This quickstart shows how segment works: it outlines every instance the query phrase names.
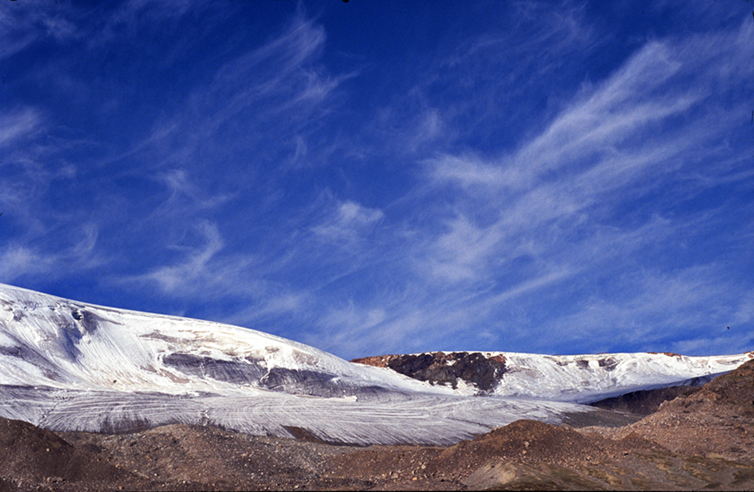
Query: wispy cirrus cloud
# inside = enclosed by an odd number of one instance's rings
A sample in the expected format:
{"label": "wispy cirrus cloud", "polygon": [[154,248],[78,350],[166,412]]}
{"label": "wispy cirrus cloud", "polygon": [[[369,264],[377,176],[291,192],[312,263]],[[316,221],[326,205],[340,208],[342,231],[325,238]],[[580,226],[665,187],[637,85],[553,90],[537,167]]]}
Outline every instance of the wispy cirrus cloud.
{"label": "wispy cirrus cloud", "polygon": [[376,209],[370,209],[352,201],[346,201],[338,204],[333,213],[324,219],[322,223],[312,227],[312,231],[318,236],[324,240],[345,245],[352,245],[363,234],[364,230],[373,226],[379,221],[384,218],[384,213]]}
{"label": "wispy cirrus cloud", "polygon": [[95,248],[98,236],[96,227],[92,223],[77,228],[78,242],[51,250],[43,241],[33,239],[25,241],[15,241],[7,244],[0,248],[0,281],[10,283],[43,279],[49,282],[57,280],[73,273],[79,274],[85,272],[90,272],[101,266],[105,260],[95,252]]}
{"label": "wispy cirrus cloud", "polygon": [[[736,314],[748,310],[747,299],[753,294],[737,281],[732,281],[720,275],[721,265],[713,264],[666,272],[655,270],[644,270],[628,272],[622,275],[619,291],[609,297],[594,295],[579,306],[577,311],[547,326],[554,333],[558,333],[557,341],[565,345],[577,341],[595,352],[614,345],[624,346],[628,350],[650,350],[659,343],[666,343],[674,348],[683,347],[682,353],[699,353],[704,351],[702,346],[695,346],[692,352],[693,340],[714,338],[721,342],[727,338],[729,344],[744,341],[748,346],[752,339],[751,333],[741,329],[747,325]],[[731,299],[730,290],[742,288],[742,296]]]}
{"label": "wispy cirrus cloud", "polygon": [[[165,266],[146,275],[129,278],[156,281],[165,293],[178,292],[181,278],[194,276],[193,271],[209,272],[251,257],[265,258],[267,264],[277,264],[290,254],[281,253],[274,247],[252,254],[239,255],[227,252],[219,238],[229,231],[236,242],[243,241],[257,226],[239,227],[239,224],[256,224],[264,214],[280,214],[274,207],[286,193],[284,180],[291,167],[291,153],[295,162],[316,157],[316,152],[307,151],[307,137],[317,130],[316,120],[326,115],[334,102],[333,95],[346,76],[332,76],[317,63],[325,40],[323,28],[298,16],[287,29],[277,36],[219,67],[209,84],[194,90],[174,114],[156,122],[155,129],[137,151],[125,158],[136,162],[139,175],[148,172],[169,194],[147,214],[146,221],[163,224],[164,237],[182,237],[192,222],[200,224],[206,241],[179,266]],[[336,213],[310,229],[320,236],[351,236],[349,226],[363,227],[379,218],[380,212],[361,208],[354,202],[345,201]],[[286,244],[292,235],[301,234],[294,229],[298,215],[312,215],[308,203],[282,217],[291,225],[264,231],[268,238]],[[250,275],[248,282],[252,286],[261,280],[255,275]],[[243,292],[242,281],[228,294]],[[258,239],[250,238],[248,250],[252,250]],[[167,242],[158,247],[172,248]]]}
{"label": "wispy cirrus cloud", "polygon": [[[115,293],[93,301],[205,318],[232,322],[308,342],[345,356],[438,349],[501,349],[551,352],[698,348],[697,339],[730,351],[749,341],[733,330],[750,325],[749,248],[754,229],[750,192],[752,186],[749,90],[754,73],[748,56],[753,30],[713,4],[594,5],[571,1],[480,4],[451,14],[444,6],[406,31],[383,21],[379,37],[334,23],[344,13],[329,3],[309,18],[303,4],[266,3],[251,10],[236,4],[218,10],[213,3],[134,0],[84,9],[64,3],[35,15],[26,6],[14,25],[0,13],[0,36],[15,53],[29,53],[29,65],[11,54],[0,59],[14,76],[1,90],[12,102],[0,114],[0,213],[0,281],[16,280],[44,290],[44,277],[69,279],[74,298],[77,284]],[[704,333],[704,326],[731,326],[725,333]]]}
{"label": "wispy cirrus cloud", "polygon": [[163,291],[170,293],[178,291],[182,293],[211,287],[217,277],[212,278],[208,276],[208,264],[224,246],[216,226],[205,220],[195,227],[205,243],[199,248],[174,246],[175,249],[180,250],[189,249],[184,260],[180,264],[160,267],[149,273],[130,279],[137,281],[152,281],[158,284]]}
{"label": "wispy cirrus cloud", "polygon": [[52,37],[58,41],[63,41],[78,35],[75,25],[64,16],[62,9],[55,6],[43,5],[43,2],[26,2],[7,5],[0,13],[0,38],[3,48],[0,52],[0,60],[10,57],[24,50],[35,42],[48,36]]}
{"label": "wispy cirrus cloud", "polygon": [[[373,125],[387,137],[382,143],[399,151],[439,153],[457,146],[468,149],[479,147],[503,148],[513,145],[528,132],[535,131],[559,109],[561,100],[573,84],[572,73],[581,69],[588,55],[604,44],[604,33],[595,32],[595,27],[587,18],[584,6],[573,2],[546,3],[540,2],[518,2],[502,7],[503,14],[495,21],[495,28],[473,33],[448,52],[440,52],[425,62],[420,76],[409,78],[414,85],[397,95],[390,105],[383,108]],[[541,107],[541,100],[545,100],[548,107]]]}
{"label": "wispy cirrus cloud", "polygon": [[38,131],[42,121],[42,119],[37,110],[27,107],[0,115],[0,147],[7,147],[15,140],[23,138],[30,138]]}
{"label": "wispy cirrus cloud", "polygon": [[[312,21],[297,17],[285,31],[262,46],[253,49],[224,64],[219,68],[209,84],[194,91],[185,104],[174,116],[160,122],[148,140],[164,162],[184,165],[188,162],[203,163],[212,158],[238,158],[232,155],[238,152],[256,152],[259,156],[250,164],[245,177],[233,166],[234,179],[254,179],[262,169],[290,160],[313,159],[311,150],[307,152],[307,141],[319,126],[317,120],[325,117],[337,101],[334,97],[340,84],[354,74],[333,75],[318,64],[326,38],[323,28]],[[269,146],[269,142],[274,140],[284,145]]]}
{"label": "wispy cirrus cloud", "polygon": [[[716,227],[720,217],[708,210],[680,215],[673,199],[687,200],[717,185],[725,174],[748,183],[752,179],[742,162],[716,144],[741,130],[736,115],[742,112],[742,102],[727,104],[720,91],[731,90],[751,75],[751,69],[741,67],[745,57],[744,40],[752,34],[748,24],[726,33],[649,41],[602,83],[584,85],[542,131],[525,139],[514,149],[491,156],[471,151],[441,153],[423,161],[428,188],[420,188],[411,205],[432,212],[435,218],[417,236],[422,240],[403,243],[413,285],[420,285],[415,296],[393,304],[394,298],[382,296],[360,304],[352,302],[323,318],[323,330],[352,350],[372,344],[390,352],[420,333],[438,343],[456,329],[467,330],[470,341],[480,333],[499,333],[500,338],[541,351],[557,351],[558,344],[581,344],[591,350],[609,350],[620,343],[644,349],[672,337],[684,337],[685,326],[719,322],[737,312],[739,299],[725,299],[722,292],[739,291],[715,259],[675,271],[674,260],[663,263],[662,256],[673,257],[673,248],[687,248],[699,239],[698,231]],[[712,179],[706,188],[702,180],[690,178],[701,170]],[[591,292],[591,302],[569,304],[587,292]],[[457,329],[443,322],[444,318],[463,320]],[[667,200],[643,202],[645,197],[666,194]],[[710,162],[709,167],[697,167],[702,154]],[[556,316],[552,320],[535,313],[538,309]],[[653,250],[660,252],[656,262],[646,253]],[[715,303],[722,305],[718,313],[706,307]],[[382,306],[380,319],[369,316]],[[541,335],[553,332],[563,336],[548,338]]]}
{"label": "wispy cirrus cloud", "polygon": [[[468,255],[486,257],[500,252],[500,243],[523,231],[530,239],[541,229],[556,225],[558,221],[568,221],[571,227],[588,219],[594,231],[599,231],[600,219],[606,223],[620,206],[655,187],[658,179],[674,180],[674,174],[705,139],[713,141],[724,136],[730,127],[732,110],[716,109],[706,112],[704,108],[712,94],[697,90],[681,91],[668,79],[683,76],[680,72],[695,73],[699,65],[710,67],[699,75],[701,87],[726,68],[707,64],[717,57],[716,53],[708,52],[709,59],[696,59],[697,66],[691,66],[690,53],[698,54],[697,44],[707,44],[694,40],[671,48],[654,42],[644,48],[613,76],[590,94],[580,95],[579,100],[555,118],[550,126],[514,153],[486,160],[460,155],[445,155],[434,159],[428,164],[429,177],[440,186],[446,183],[459,186],[458,212],[449,220],[450,231],[439,238],[438,245],[447,257],[458,257],[461,263],[468,261]],[[484,196],[484,212],[490,225],[476,226],[473,207],[478,207],[479,196]],[[711,44],[724,46],[739,39],[738,35],[730,35]],[[672,119],[687,118],[694,113],[694,119],[677,124]],[[662,138],[653,138],[652,133],[661,129]]]}

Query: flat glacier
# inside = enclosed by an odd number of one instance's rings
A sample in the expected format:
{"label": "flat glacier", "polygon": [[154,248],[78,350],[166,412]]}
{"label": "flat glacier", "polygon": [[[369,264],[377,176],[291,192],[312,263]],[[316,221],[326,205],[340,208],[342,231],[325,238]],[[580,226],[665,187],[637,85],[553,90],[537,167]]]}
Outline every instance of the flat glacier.
{"label": "flat glacier", "polygon": [[174,423],[213,425],[257,435],[294,436],[302,430],[325,441],[364,445],[408,443],[447,445],[523,418],[559,424],[567,413],[595,411],[584,403],[637,390],[683,384],[732,370],[750,358],[751,354],[711,357],[690,357],[659,354],[615,354],[556,356],[483,351],[486,356],[504,355],[507,371],[492,392],[480,397],[471,385],[462,385],[456,389],[414,380],[387,369],[352,363],[312,347],[257,331],[211,322],[97,306],[0,284],[0,413],[2,417],[23,420],[48,429],[66,431],[120,432]]}

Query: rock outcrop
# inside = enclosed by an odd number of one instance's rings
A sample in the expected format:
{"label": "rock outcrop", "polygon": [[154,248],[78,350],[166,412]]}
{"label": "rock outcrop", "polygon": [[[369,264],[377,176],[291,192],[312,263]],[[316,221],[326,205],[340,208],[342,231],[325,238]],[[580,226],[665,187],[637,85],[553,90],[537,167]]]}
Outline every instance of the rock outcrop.
{"label": "rock outcrop", "polygon": [[501,355],[487,356],[480,352],[436,352],[430,353],[380,356],[355,359],[350,362],[389,368],[401,374],[423,381],[427,381],[433,384],[449,385],[456,390],[460,380],[472,385],[482,393],[489,392],[499,383],[501,377],[506,371],[506,358]]}

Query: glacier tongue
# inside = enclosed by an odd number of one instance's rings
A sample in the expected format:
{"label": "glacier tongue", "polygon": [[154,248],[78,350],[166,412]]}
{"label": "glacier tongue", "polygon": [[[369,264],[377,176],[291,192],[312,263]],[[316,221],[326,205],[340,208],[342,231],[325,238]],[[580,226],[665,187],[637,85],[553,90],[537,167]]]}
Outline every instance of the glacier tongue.
{"label": "glacier tongue", "polygon": [[637,389],[668,384],[733,369],[748,359],[748,355],[703,358],[673,357],[660,354],[612,354],[596,356],[550,356],[504,353],[508,370],[489,397],[474,397],[471,385],[454,389],[412,379],[385,368],[355,364],[308,346],[253,330],[215,323],[90,305],[0,284],[0,416],[28,421],[48,429],[119,432],[171,423],[211,424],[248,433],[293,436],[297,427],[325,441],[359,444],[386,444],[403,443],[448,444],[525,417],[557,424],[565,413],[594,411],[579,403]]}
{"label": "glacier tongue", "polygon": [[82,391],[0,386],[0,416],[27,421],[42,427],[58,431],[83,431],[113,433],[127,432],[174,423],[213,425],[250,434],[295,437],[291,429],[305,429],[309,434],[327,442],[364,445],[377,444],[406,444],[448,445],[523,418],[558,423],[562,413],[584,411],[589,408],[565,403],[512,399],[480,398],[423,394],[391,394],[372,401],[361,402],[346,398],[314,398],[271,392],[259,395],[229,394],[173,395],[161,393]]}

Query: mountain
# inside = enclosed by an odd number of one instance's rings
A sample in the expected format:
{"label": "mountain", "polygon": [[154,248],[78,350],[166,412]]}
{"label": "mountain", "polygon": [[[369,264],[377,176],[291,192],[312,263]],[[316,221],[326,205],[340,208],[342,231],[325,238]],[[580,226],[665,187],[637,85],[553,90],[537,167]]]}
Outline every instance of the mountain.
{"label": "mountain", "polygon": [[754,490],[754,405],[754,359],[734,370],[701,387],[686,388],[690,393],[662,404],[658,411],[633,424],[617,428],[556,426],[532,420],[521,420],[449,446],[335,446],[304,439],[287,439],[232,432],[211,426],[169,425],[133,433],[114,435],[80,432],[50,432],[22,421],[0,420],[0,490],[57,490],[62,491],[141,490],[587,490]]}
{"label": "mountain", "polygon": [[350,362],[392,369],[396,372],[430,384],[451,387],[462,393],[504,397],[520,397],[583,403],[589,403],[637,391],[668,387],[702,385],[716,376],[734,369],[753,357],[754,353],[738,355],[710,357],[691,357],[670,353],[633,353],[555,356],[506,352],[431,352],[430,353],[389,355],[355,359]]}
{"label": "mountain", "polygon": [[[123,432],[171,424],[214,425],[251,434],[306,438],[327,442],[358,444],[451,444],[523,418],[556,423],[573,414],[596,415],[593,408],[581,404],[641,389],[690,383],[693,378],[706,377],[734,369],[752,356],[688,357],[653,354],[612,354],[580,356],[549,356],[507,353],[418,354],[404,357],[419,370],[402,374],[387,362],[381,367],[352,363],[309,346],[252,330],[211,322],[102,307],[0,284],[0,417],[21,420],[55,431]],[[493,365],[492,375],[476,378],[462,371],[455,380],[430,377],[433,371],[481,368]]]}

